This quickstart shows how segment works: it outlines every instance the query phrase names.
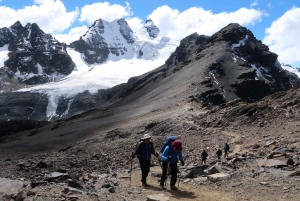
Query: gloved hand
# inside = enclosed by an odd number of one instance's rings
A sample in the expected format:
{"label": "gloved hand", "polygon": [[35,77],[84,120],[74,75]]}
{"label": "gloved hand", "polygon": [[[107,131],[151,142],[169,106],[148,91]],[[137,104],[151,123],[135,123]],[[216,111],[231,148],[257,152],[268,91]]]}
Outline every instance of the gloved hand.
{"label": "gloved hand", "polygon": [[168,161],[170,161],[171,160],[171,156],[168,156],[167,162]]}
{"label": "gloved hand", "polygon": [[131,158],[134,158],[135,157],[135,153],[133,151],[131,154]]}
{"label": "gloved hand", "polygon": [[181,165],[184,166],[185,165],[184,161],[181,161]]}

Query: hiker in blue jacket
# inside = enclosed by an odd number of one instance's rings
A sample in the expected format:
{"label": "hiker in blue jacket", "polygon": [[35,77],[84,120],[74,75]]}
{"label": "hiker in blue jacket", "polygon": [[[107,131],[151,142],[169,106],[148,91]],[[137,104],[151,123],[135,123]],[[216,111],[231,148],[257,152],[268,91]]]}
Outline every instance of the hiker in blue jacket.
{"label": "hiker in blue jacket", "polygon": [[229,143],[225,143],[224,147],[224,151],[225,153],[224,158],[228,157],[228,153],[230,148],[228,144]]}
{"label": "hiker in blue jacket", "polygon": [[171,179],[170,186],[171,190],[178,190],[178,189],[175,185],[175,184],[177,180],[177,166],[178,158],[180,159],[182,167],[183,165],[184,167],[184,161],[182,155],[182,144],[180,140],[177,139],[170,144],[172,145],[167,145],[164,150],[161,156],[163,162],[162,163],[162,174],[160,183],[160,187],[163,191],[164,187],[164,183],[166,179],[167,172],[169,166],[171,169]]}
{"label": "hiker in blue jacket", "polygon": [[141,180],[143,188],[148,186],[146,179],[150,170],[150,166],[151,156],[152,154],[156,156],[156,157],[160,156],[158,152],[155,152],[154,147],[152,142],[150,141],[151,137],[149,134],[145,134],[143,139],[140,142],[137,147],[134,153],[133,151],[131,155],[132,159],[136,154],[138,157],[142,174],[142,178]]}

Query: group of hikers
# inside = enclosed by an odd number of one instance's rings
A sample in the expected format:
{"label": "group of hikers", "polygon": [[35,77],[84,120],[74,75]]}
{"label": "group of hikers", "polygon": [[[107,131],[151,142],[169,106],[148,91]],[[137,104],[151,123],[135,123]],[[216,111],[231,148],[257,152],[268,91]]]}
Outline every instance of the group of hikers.
{"label": "group of hikers", "polygon": [[[164,185],[167,178],[168,169],[170,170],[171,178],[170,185],[170,189],[175,191],[179,189],[175,185],[177,181],[177,177],[178,167],[177,168],[178,158],[180,161],[182,166],[186,165],[185,164],[182,154],[182,144],[181,140],[174,136],[169,136],[164,143],[161,148],[162,172],[160,183],[160,189],[163,190],[165,189]],[[142,176],[141,180],[143,188],[148,186],[147,179],[146,181],[150,168],[151,155],[156,155],[154,156],[159,157],[159,153],[155,151],[153,144],[151,141],[151,137],[149,134],[145,134],[143,138],[140,141],[135,150],[130,154],[133,159],[136,155],[139,160]],[[201,155],[203,165],[206,162],[208,155],[207,151],[204,149]],[[224,147],[224,151],[225,153],[224,157],[228,157],[229,145],[226,143]],[[219,160],[222,155],[222,150],[219,149],[216,154]]]}

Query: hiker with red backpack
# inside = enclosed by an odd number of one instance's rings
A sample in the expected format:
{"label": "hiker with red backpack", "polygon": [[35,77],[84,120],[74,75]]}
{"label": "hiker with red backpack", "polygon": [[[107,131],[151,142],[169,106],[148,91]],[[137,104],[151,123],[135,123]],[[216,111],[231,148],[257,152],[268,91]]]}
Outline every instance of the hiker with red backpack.
{"label": "hiker with red backpack", "polygon": [[152,142],[150,141],[151,137],[149,134],[145,134],[143,138],[140,141],[135,151],[131,153],[131,157],[134,158],[136,154],[139,160],[142,176],[141,180],[143,188],[148,186],[146,179],[150,170],[151,153],[157,157],[159,156],[159,152],[155,152],[154,147]]}
{"label": "hiker with red backpack", "polygon": [[[185,164],[182,155],[182,145],[181,141],[177,139],[173,136],[169,136],[166,140],[167,141],[163,144],[162,149],[163,149],[161,157],[163,162],[162,163],[162,174],[160,183],[160,187],[163,191],[165,189],[164,187],[164,183],[167,177],[166,177],[169,166],[171,169],[171,179],[170,186],[171,190],[178,190],[178,189],[175,185],[175,184],[177,180],[177,166],[178,158],[180,159],[182,167]],[[174,140],[170,139],[173,137]]]}

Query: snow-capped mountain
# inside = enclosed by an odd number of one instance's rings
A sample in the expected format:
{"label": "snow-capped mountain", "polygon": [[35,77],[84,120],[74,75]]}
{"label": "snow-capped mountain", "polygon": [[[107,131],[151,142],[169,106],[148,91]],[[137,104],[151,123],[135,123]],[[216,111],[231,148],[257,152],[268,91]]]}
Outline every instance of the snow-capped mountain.
{"label": "snow-capped mountain", "polygon": [[[36,103],[45,98],[35,100],[36,96],[37,97],[46,95],[47,99],[46,108],[40,110],[46,110],[46,115],[43,119],[56,119],[68,115],[70,109],[72,104],[76,103],[76,97],[82,94],[95,94],[99,90],[108,88],[126,82],[131,77],[140,75],[164,64],[165,61],[176,48],[178,41],[172,41],[166,37],[158,35],[158,30],[152,21],[148,21],[139,33],[134,34],[124,19],[120,19],[110,22],[100,19],[93,24],[85,34],[75,41],[67,48],[62,44],[62,48],[76,65],[73,71],[68,76],[53,76],[52,80],[48,79],[49,83],[30,87],[27,86],[28,82],[20,82],[22,77],[29,77],[26,73],[20,74],[18,70],[14,75],[9,77],[10,73],[6,70],[10,70],[6,65],[8,57],[7,54],[15,54],[16,51],[9,48],[8,40],[2,40],[0,44],[4,46],[0,49],[0,59],[3,63],[0,68],[0,90],[4,92],[21,89],[22,93],[23,99],[28,100],[34,98]],[[49,49],[51,54],[60,47],[47,46],[42,41],[48,41],[47,44],[61,44],[49,35],[45,35],[40,29],[41,36],[35,38],[41,39],[44,38],[40,43],[40,54],[42,55],[48,52],[41,48],[43,45]],[[150,37],[146,27],[154,27],[156,38]],[[7,33],[5,39],[13,36],[10,30],[15,30],[11,28],[3,28],[3,33]],[[11,27],[21,27],[18,29],[27,29],[17,23]],[[36,24],[28,24],[27,31],[32,26],[36,27]],[[61,104],[62,99],[68,107],[64,108]],[[25,94],[29,92],[38,93],[33,96]],[[79,110],[84,112],[89,106],[85,106]],[[32,73],[29,75],[40,75],[42,71],[37,71],[37,74]],[[41,62],[36,62],[38,67],[42,66]],[[32,115],[31,118],[37,118]],[[154,32],[149,29],[150,33]],[[37,68],[42,70],[45,68]]]}
{"label": "snow-capped mountain", "polygon": [[[18,20],[13,26],[0,29],[0,45],[3,58],[1,59],[0,68],[2,67],[5,72],[0,79],[7,79],[6,75],[11,79],[15,79],[24,84],[31,85],[57,81],[64,77],[72,72],[75,66],[71,58],[67,53],[65,44],[61,43],[50,35],[43,32],[35,23],[32,24],[28,23],[24,28]],[[2,84],[3,88],[6,87]]]}
{"label": "snow-capped mountain", "polygon": [[171,40],[167,37],[161,37],[160,40],[153,41],[154,38],[158,38],[159,30],[151,20],[147,20],[143,29],[141,33],[148,36],[152,41],[147,41],[139,39],[132,31],[123,17],[122,19],[118,19],[111,22],[108,22],[102,19],[97,20],[82,37],[78,40],[71,43],[70,46],[82,54],[83,60],[88,64],[99,64],[103,63],[107,61],[118,61],[122,59],[129,59],[138,58],[147,60],[151,60],[156,58],[160,56],[160,50],[164,48]]}

